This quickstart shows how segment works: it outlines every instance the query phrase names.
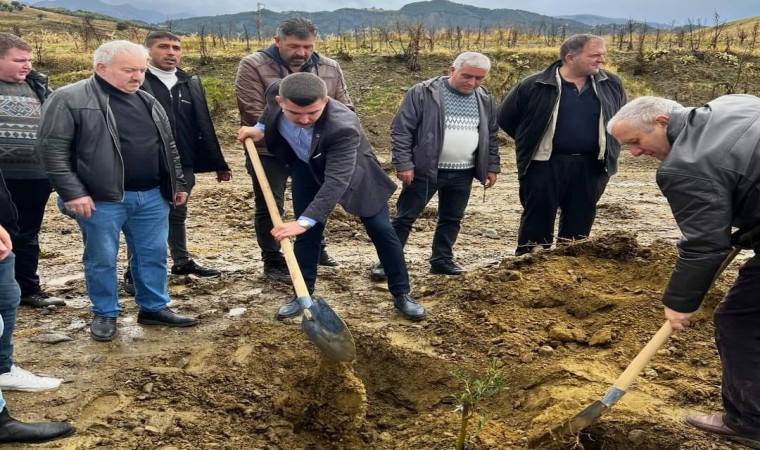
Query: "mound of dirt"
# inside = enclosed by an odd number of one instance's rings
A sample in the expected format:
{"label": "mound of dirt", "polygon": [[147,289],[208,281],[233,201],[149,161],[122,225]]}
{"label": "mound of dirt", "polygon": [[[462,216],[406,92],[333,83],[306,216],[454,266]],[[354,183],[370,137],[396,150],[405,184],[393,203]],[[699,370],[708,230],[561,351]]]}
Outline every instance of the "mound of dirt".
{"label": "mound of dirt", "polygon": [[[465,371],[477,379],[494,359],[508,380],[508,390],[481,402],[481,412],[491,417],[470,441],[470,450],[526,449],[530,438],[562,422],[602,396],[663,321],[660,299],[676,256],[672,224],[653,226],[654,235],[632,236],[629,222],[602,218],[597,238],[517,258],[509,252],[520,212],[508,181],[494,185],[491,202],[471,201],[456,250],[468,273],[459,277],[430,276],[427,262],[435,215],[421,217],[406,248],[414,294],[428,310],[429,320],[411,324],[396,313],[385,284],[371,282],[365,274],[377,258],[355,218],[337,210],[327,227],[328,249],[343,265],[321,269],[317,289],[352,330],[357,346],[357,359],[352,365],[326,365],[299,328],[298,320],[275,321],[277,307],[292,296],[292,287],[267,280],[261,275],[259,251],[252,238],[250,183],[243,174],[235,183],[217,186],[215,179],[199,177],[188,224],[191,252],[205,256],[200,262],[223,270],[221,278],[203,279],[169,276],[172,308],[201,317],[201,325],[185,330],[137,325],[135,300],[124,295],[116,340],[106,344],[91,341],[87,332],[91,315],[81,268],[81,238],[75,223],[60,216],[51,201],[43,227],[42,278],[48,292],[65,298],[69,306],[42,310],[20,309],[14,359],[24,368],[65,378],[67,382],[57,391],[37,394],[5,392],[12,414],[26,420],[64,419],[73,421],[79,432],[59,444],[68,448],[289,449],[452,449],[461,422],[454,400],[464,389],[454,372]],[[693,330],[673,336],[617,405],[581,435],[564,444],[566,448],[633,450],[736,448],[687,429],[680,419],[689,410],[720,410],[720,368],[708,315],[729,284],[730,270],[709,296]],[[658,220],[670,212],[648,192],[631,210],[657,212],[640,215],[644,220]],[[55,331],[71,338],[56,344],[40,342],[39,336]],[[242,154],[230,162],[244,174]]]}

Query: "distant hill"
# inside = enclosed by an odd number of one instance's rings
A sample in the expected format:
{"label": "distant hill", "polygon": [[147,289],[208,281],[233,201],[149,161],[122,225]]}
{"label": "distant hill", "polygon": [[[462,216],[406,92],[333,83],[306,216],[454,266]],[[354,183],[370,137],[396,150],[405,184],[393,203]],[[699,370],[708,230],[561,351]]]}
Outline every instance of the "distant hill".
{"label": "distant hill", "polygon": [[398,24],[421,23],[430,28],[460,27],[476,30],[480,27],[493,28],[498,26],[537,29],[542,26],[546,29],[560,29],[563,25],[567,27],[567,34],[591,31],[591,26],[572,19],[561,19],[520,10],[506,9],[490,9],[455,3],[447,0],[433,0],[407,4],[398,10],[366,9],[344,8],[333,11],[310,12],[300,11],[277,12],[265,9],[258,12],[253,11],[234,14],[191,18],[172,21],[172,28],[178,31],[190,33],[199,31],[203,25],[207,32],[228,34],[243,32],[244,25],[251,35],[255,35],[257,14],[261,17],[263,36],[271,36],[279,23],[290,17],[297,16],[308,18],[318,25],[321,34],[336,34],[350,30],[381,26],[393,28]]}
{"label": "distant hill", "polygon": [[[573,20],[592,26],[614,24],[619,25],[627,23],[629,19],[619,18],[613,18],[587,14],[583,14],[581,15],[571,15],[555,16],[559,18]],[[667,29],[671,28],[671,25],[662,24],[652,22],[654,23],[647,23],[648,26],[656,28]],[[641,23],[638,20],[637,23]]]}
{"label": "distant hill", "polygon": [[[150,10],[140,9],[129,4],[111,5],[98,0],[44,0],[42,1],[30,3],[30,5],[37,7],[50,8],[63,8],[71,11],[82,10],[110,16],[121,19],[141,21],[147,23],[158,23],[165,22],[168,18],[166,14]],[[191,15],[181,15],[188,18]]]}

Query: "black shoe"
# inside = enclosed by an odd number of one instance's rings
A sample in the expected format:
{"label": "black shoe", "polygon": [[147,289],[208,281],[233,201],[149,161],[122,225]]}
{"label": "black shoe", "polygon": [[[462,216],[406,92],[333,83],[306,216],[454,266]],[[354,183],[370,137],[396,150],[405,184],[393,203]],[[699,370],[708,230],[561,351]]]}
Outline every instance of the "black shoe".
{"label": "black shoe", "polygon": [[407,293],[394,297],[394,305],[404,317],[412,321],[420,321],[426,318],[426,309]]}
{"label": "black shoe", "polygon": [[163,325],[171,327],[188,327],[198,325],[198,319],[193,317],[180,315],[171,310],[171,309],[167,307],[162,310],[153,312],[141,310],[138,313],[137,322],[144,325]]}
{"label": "black shoe", "polygon": [[278,310],[275,316],[276,320],[283,320],[288,318],[295,317],[301,314],[303,309],[297,298],[294,298],[282,305]]}
{"label": "black shoe", "polygon": [[29,306],[35,308],[43,308],[49,306],[65,306],[66,304],[64,300],[60,298],[56,297],[52,297],[48,294],[42,291],[29,295],[20,297],[20,304]]}
{"label": "black shoe", "polygon": [[29,443],[44,442],[66,437],[72,435],[75,431],[71,424],[64,422],[23,423],[11,417],[5,407],[0,414],[0,443]]}
{"label": "black shoe", "polygon": [[190,260],[181,264],[174,264],[171,269],[171,273],[177,275],[195,275],[201,277],[217,277],[221,275],[220,271],[215,269],[205,268],[199,265],[194,260]]}
{"label": "black shoe", "polygon": [[464,274],[466,271],[455,263],[453,262],[441,262],[437,263],[431,264],[430,273],[433,274],[447,275],[451,275],[455,276]]}
{"label": "black shoe", "polygon": [[123,282],[123,288],[126,294],[133,296],[136,294],[136,290],[133,278],[132,277],[131,272],[128,268],[124,273]]}
{"label": "black shoe", "polygon": [[117,329],[116,326],[116,317],[107,317],[95,315],[90,327],[90,333],[93,340],[101,342],[107,342],[113,340],[116,334]]}
{"label": "black shoe", "polygon": [[374,281],[386,281],[387,277],[382,264],[378,262],[377,264],[370,269],[370,279]]}
{"label": "black shoe", "polygon": [[320,252],[318,261],[318,265],[323,266],[332,267],[336,267],[340,265],[340,263],[327,253],[326,248],[322,247]]}
{"label": "black shoe", "polygon": [[264,275],[268,278],[275,281],[288,284],[292,284],[292,282],[286,265],[282,265],[271,263],[264,263]]}

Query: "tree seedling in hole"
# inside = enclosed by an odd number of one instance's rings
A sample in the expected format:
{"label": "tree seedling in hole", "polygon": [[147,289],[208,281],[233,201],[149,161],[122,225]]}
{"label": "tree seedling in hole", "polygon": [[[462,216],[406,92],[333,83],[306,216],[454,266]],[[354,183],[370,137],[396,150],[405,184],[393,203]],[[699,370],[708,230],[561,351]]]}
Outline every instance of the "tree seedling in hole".
{"label": "tree seedling in hole", "polygon": [[[456,450],[464,450],[468,448],[471,441],[483,428],[486,422],[490,419],[490,415],[478,406],[481,400],[492,396],[507,388],[507,381],[502,371],[498,368],[496,359],[492,359],[484,377],[480,379],[472,379],[466,371],[458,370],[451,373],[464,383],[464,390],[456,398],[455,412],[459,412],[462,416],[459,434],[456,445]],[[476,415],[480,416],[473,434],[468,434],[468,427],[470,419]]]}

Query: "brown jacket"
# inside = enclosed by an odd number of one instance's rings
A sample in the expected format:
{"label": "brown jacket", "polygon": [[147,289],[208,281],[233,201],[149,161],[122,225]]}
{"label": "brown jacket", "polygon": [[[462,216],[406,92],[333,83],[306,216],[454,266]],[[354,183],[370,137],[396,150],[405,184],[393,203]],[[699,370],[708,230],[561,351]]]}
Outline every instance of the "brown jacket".
{"label": "brown jacket", "polygon": [[[244,57],[239,64],[235,82],[235,92],[242,125],[247,126],[253,126],[257,123],[266,104],[265,92],[270,85],[290,74],[291,70],[278,60],[279,53],[276,47],[273,45],[266,49],[258,51]],[[328,96],[340,102],[353,109],[352,103],[349,97],[347,88],[343,73],[338,62],[332,59],[313,53],[310,63],[305,68],[325,81]],[[260,153],[267,153],[262,144],[256,143]]]}

